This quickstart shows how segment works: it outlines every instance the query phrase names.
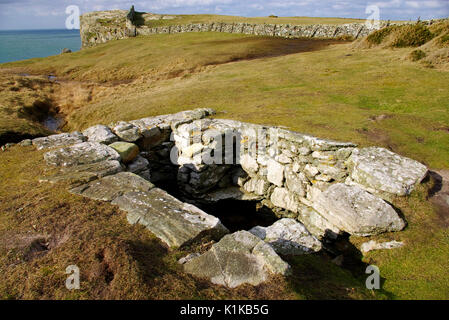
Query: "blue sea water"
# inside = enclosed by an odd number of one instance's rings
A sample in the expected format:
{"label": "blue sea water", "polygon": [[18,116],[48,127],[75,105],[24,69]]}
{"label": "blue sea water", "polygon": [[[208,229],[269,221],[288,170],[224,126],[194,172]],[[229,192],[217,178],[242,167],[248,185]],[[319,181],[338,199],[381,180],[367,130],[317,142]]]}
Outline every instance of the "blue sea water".
{"label": "blue sea water", "polygon": [[15,61],[39,57],[45,57],[59,54],[63,48],[68,48],[74,52],[80,50],[81,42],[79,30],[64,30],[36,30],[0,31],[0,63]]}

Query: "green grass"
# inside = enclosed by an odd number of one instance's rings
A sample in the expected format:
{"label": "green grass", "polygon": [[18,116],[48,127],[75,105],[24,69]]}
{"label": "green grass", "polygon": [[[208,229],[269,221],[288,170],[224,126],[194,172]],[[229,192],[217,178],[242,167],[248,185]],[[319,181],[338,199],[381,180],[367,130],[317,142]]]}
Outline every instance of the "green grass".
{"label": "green grass", "polygon": [[244,17],[220,15],[201,14],[199,15],[167,15],[170,16],[175,16],[175,19],[159,20],[146,20],[145,25],[152,27],[175,25],[181,25],[197,23],[210,23],[214,22],[231,23],[267,24],[282,24],[301,25],[324,24],[335,24],[358,23],[363,23],[364,19],[334,18],[306,17]]}

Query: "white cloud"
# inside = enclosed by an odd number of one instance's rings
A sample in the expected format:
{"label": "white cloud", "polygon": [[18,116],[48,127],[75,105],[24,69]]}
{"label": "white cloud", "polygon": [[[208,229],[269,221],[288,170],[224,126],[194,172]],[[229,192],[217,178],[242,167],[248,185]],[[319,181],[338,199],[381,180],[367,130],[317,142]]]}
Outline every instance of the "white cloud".
{"label": "white cloud", "polygon": [[266,16],[273,14],[280,16],[305,16],[366,18],[365,9],[367,5],[378,5],[381,10],[381,19],[402,20],[415,19],[419,16],[423,19],[428,19],[449,16],[449,0],[270,0],[145,0],[38,0],[0,0],[0,29],[4,26],[21,28],[29,24],[38,25],[43,21],[42,17],[49,17],[45,24],[55,23],[54,28],[62,27],[61,23],[67,5],[78,5],[82,13],[95,10],[118,9],[129,9],[131,5],[135,5],[136,10],[150,12],[176,14],[211,13],[247,16]]}

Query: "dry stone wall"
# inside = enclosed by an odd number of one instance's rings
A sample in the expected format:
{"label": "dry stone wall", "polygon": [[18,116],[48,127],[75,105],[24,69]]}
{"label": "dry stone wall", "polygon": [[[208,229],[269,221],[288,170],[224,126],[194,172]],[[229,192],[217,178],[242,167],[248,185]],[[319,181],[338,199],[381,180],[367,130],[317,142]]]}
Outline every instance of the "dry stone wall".
{"label": "dry stone wall", "polygon": [[[209,109],[197,109],[176,114],[153,117],[126,122],[122,121],[109,126],[99,125],[87,129],[82,132],[67,133],[32,140],[37,149],[58,148],[45,153],[44,158],[49,165],[61,167],[61,171],[56,175],[43,178],[42,181],[55,182],[68,179],[76,187],[121,171],[128,171],[156,184],[174,183],[185,198],[199,204],[203,202],[209,203],[227,199],[246,200],[255,200],[270,208],[281,218],[290,218],[300,222],[315,238],[334,237],[344,232],[362,236],[402,230],[406,224],[387,201],[394,196],[406,196],[427,176],[427,168],[418,162],[401,156],[382,148],[358,148],[355,144],[326,140],[279,128],[221,119],[205,118],[215,112]],[[81,194],[93,188],[87,187],[79,189]]]}
{"label": "dry stone wall", "polygon": [[[123,39],[140,35],[165,34],[192,32],[221,32],[263,36],[273,36],[287,38],[324,38],[328,39],[345,38],[351,38],[356,39],[367,35],[376,29],[369,28],[363,23],[358,23],[335,25],[316,24],[312,25],[272,24],[227,23],[220,22],[202,23],[197,23],[181,25],[174,25],[155,27],[150,27],[145,25],[135,26],[127,17],[127,12],[122,10],[115,10],[113,11],[91,12],[81,16],[80,32],[82,41],[82,46],[87,47],[113,40]],[[380,28],[384,27],[390,23],[382,21]]]}

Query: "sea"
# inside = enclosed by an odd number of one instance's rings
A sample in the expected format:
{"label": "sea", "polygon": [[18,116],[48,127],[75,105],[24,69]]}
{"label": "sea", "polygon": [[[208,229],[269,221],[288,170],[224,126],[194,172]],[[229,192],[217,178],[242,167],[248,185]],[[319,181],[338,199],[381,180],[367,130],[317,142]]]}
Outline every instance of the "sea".
{"label": "sea", "polygon": [[80,50],[81,46],[81,42],[79,30],[72,30],[63,29],[59,30],[20,30],[14,31],[4,30],[0,30],[0,63],[2,63],[41,57],[45,57],[60,54],[63,48],[67,48],[74,52]]}

